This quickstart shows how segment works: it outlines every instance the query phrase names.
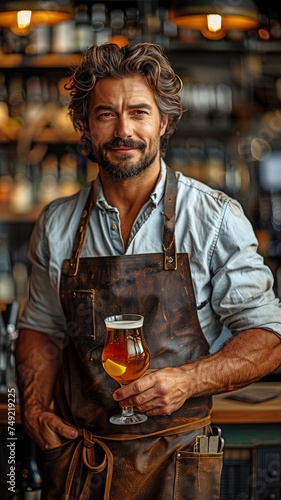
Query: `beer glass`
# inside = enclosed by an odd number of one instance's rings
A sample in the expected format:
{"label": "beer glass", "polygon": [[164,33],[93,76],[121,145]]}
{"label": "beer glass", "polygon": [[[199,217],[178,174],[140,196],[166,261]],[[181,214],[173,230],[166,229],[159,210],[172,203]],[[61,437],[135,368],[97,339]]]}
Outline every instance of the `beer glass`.
{"label": "beer glass", "polygon": [[[142,376],[148,368],[150,359],[150,354],[143,335],[143,323],[144,317],[137,314],[124,314],[120,315],[116,315],[105,318],[106,332],[106,340],[102,355],[102,361],[103,367],[107,374],[115,380],[122,386],[128,384]],[[147,420],[147,416],[139,413],[134,413],[133,407],[123,407],[122,414],[113,416],[109,419],[112,424],[123,425],[137,424]]]}

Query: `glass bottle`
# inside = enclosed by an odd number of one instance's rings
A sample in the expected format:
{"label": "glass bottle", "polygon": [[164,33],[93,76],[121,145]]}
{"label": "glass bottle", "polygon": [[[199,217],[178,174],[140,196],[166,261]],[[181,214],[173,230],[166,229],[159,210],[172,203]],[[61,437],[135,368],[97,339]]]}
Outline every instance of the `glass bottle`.
{"label": "glass bottle", "polygon": [[21,438],[21,459],[18,467],[17,480],[17,489],[20,493],[20,500],[40,500],[41,495],[42,481],[43,478],[37,455],[37,447],[34,441],[30,439],[28,435],[23,432]]}

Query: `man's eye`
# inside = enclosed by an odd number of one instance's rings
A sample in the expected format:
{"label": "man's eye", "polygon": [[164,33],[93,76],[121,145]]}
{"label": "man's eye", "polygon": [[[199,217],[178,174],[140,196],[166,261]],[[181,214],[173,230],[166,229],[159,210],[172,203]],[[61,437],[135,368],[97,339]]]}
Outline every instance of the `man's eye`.
{"label": "man's eye", "polygon": [[138,115],[147,115],[147,111],[138,109],[138,110],[133,111],[133,114]]}
{"label": "man's eye", "polygon": [[105,112],[100,114],[99,113],[98,118],[106,117],[110,117],[114,115],[110,112]]}

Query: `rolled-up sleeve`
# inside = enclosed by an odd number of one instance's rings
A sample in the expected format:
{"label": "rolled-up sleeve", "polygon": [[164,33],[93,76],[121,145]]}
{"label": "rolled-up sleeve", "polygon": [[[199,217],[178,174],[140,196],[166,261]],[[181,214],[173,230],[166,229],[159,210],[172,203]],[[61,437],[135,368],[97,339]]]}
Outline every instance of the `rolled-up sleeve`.
{"label": "rolled-up sleeve", "polygon": [[260,328],[272,331],[281,337],[281,306],[273,291],[273,276],[269,268],[265,266],[262,256],[257,253],[257,241],[252,226],[245,216],[238,202],[233,200],[229,202],[220,226],[215,247],[212,256],[212,283],[213,287],[212,298],[212,306],[223,322],[234,334],[245,329]]}
{"label": "rolled-up sleeve", "polygon": [[32,329],[44,333],[59,337],[63,337],[65,332],[65,318],[58,299],[58,293],[56,288],[52,282],[49,272],[49,259],[48,244],[45,235],[45,220],[46,210],[44,210],[36,224],[30,241],[28,253],[28,258],[32,266],[32,274],[30,279],[29,292],[29,299],[21,316],[18,325],[19,329]]}

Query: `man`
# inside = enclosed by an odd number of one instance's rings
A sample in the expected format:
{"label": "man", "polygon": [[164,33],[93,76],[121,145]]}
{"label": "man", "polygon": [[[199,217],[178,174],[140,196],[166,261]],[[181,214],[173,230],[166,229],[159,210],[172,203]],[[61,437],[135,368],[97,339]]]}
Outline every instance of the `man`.
{"label": "man", "polygon": [[[219,498],[221,453],[207,454],[196,469],[198,455],[192,450],[197,435],[210,433],[211,395],[237,389],[257,380],[279,366],[281,357],[281,310],[272,290],[272,275],[257,253],[255,236],[238,203],[225,195],[167,168],[163,160],[168,140],[182,114],[180,99],[181,83],[158,45],[143,43],[120,48],[112,44],[89,48],[68,84],[71,93],[70,114],[75,128],[82,132],[82,143],[86,154],[99,165],[99,177],[73,196],[55,201],[46,207],[38,221],[30,244],[29,257],[33,267],[30,285],[30,298],[22,317],[16,356],[23,420],[27,431],[46,454],[45,483],[42,499],[83,498],[122,500],[214,499]],[[140,379],[121,388],[102,370],[101,355],[105,339],[104,317],[119,313],[139,313],[145,316],[144,331],[151,355],[150,370]],[[123,427],[111,424],[108,418],[118,411],[119,406],[131,405],[149,417],[146,423]],[[223,323],[229,328],[233,337],[216,353],[210,355],[210,348],[219,335]],[[53,399],[54,411],[49,408]]]}

